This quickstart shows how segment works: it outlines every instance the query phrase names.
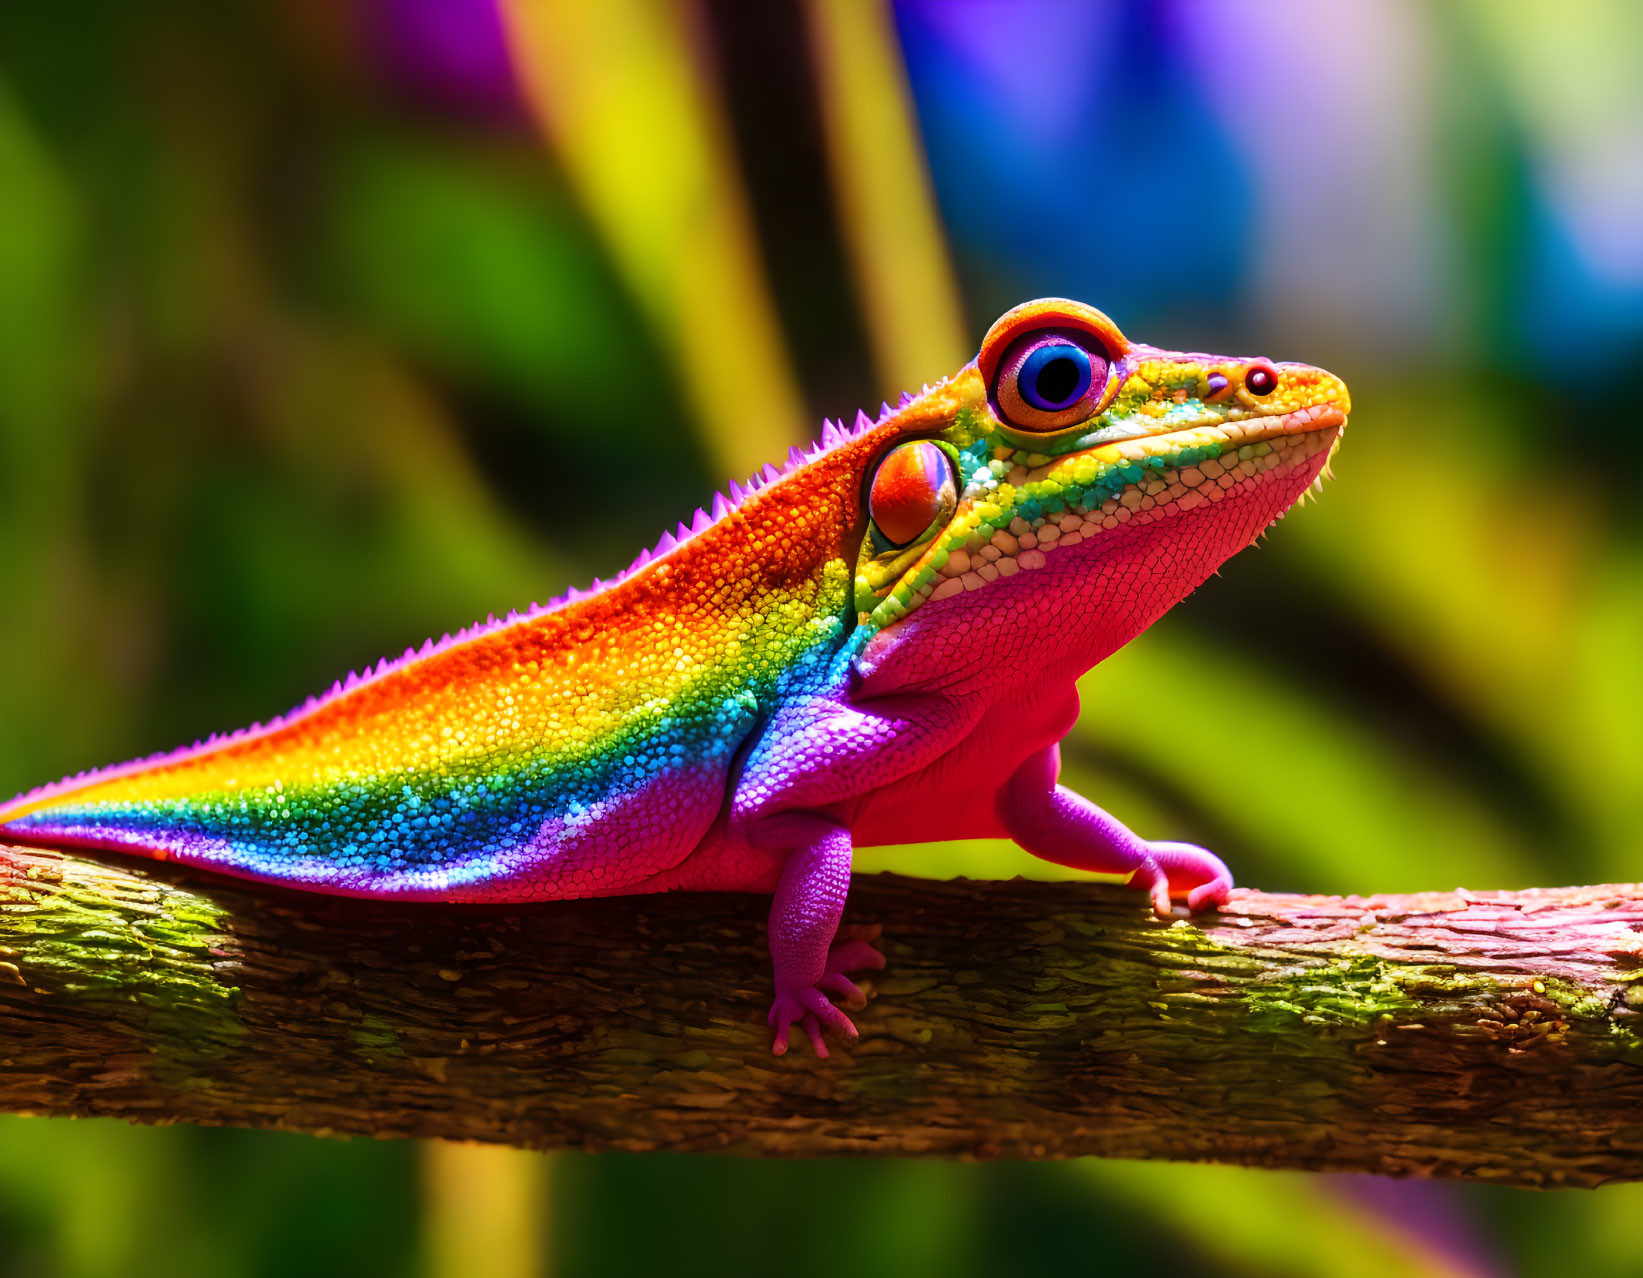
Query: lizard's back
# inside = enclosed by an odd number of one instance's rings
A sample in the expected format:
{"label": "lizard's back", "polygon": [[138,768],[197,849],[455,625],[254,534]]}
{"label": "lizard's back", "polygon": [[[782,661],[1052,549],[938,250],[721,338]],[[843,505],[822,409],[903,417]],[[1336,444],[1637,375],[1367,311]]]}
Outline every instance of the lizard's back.
{"label": "lizard's back", "polygon": [[848,574],[841,556],[858,465],[841,447],[833,464],[793,473],[735,508],[729,502],[638,561],[625,579],[534,614],[484,627],[380,667],[278,721],[184,750],[59,783],[24,797],[0,815],[6,836],[22,840],[128,850],[337,894],[503,901],[598,895],[629,890],[680,862],[705,835],[723,805],[733,760],[779,691],[832,659],[848,604]]}

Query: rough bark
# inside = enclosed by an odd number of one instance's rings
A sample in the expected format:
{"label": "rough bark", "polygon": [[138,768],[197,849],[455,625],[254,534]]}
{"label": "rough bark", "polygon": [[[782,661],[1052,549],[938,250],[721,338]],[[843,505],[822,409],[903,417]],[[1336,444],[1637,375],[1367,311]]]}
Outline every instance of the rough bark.
{"label": "rough bark", "polygon": [[875,979],[859,1043],[820,1063],[801,1047],[783,1060],[769,1056],[763,899],[680,894],[505,909],[383,905],[271,890],[139,861],[0,847],[0,1108],[17,1112],[273,1127],[331,1135],[434,1136],[553,1148],[1041,1158],[1093,1154],[1470,1178],[1537,1187],[1643,1178],[1643,886],[1341,898],[1238,893],[1223,911],[1192,921],[1155,921],[1135,893],[1089,884],[857,878],[848,920],[882,927],[889,968]]}

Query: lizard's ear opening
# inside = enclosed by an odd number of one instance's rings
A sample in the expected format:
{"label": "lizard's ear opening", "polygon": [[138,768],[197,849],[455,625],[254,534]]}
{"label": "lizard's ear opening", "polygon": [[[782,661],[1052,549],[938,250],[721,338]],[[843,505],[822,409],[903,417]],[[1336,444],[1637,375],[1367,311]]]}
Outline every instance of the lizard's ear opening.
{"label": "lizard's ear opening", "polygon": [[884,549],[902,548],[920,540],[939,523],[945,523],[956,509],[958,496],[953,465],[944,451],[932,442],[914,442],[897,446],[884,457],[873,477],[868,495],[869,513],[875,529],[885,544]]}

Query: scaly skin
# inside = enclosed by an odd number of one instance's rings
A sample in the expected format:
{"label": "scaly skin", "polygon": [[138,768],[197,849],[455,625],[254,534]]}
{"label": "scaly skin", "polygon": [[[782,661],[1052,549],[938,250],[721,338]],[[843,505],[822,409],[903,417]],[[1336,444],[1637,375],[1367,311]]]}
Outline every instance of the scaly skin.
{"label": "scaly skin", "polygon": [[[690,888],[771,892],[774,1051],[781,1054],[796,1023],[825,1056],[821,1028],[856,1033],[833,999],[860,1001],[848,974],[883,962],[863,940],[834,947],[855,845],[1004,834],[1055,863],[1126,875],[1166,914],[1174,896],[1196,910],[1223,900],[1232,880],[1219,858],[1190,844],[1148,842],[1058,782],[1058,743],[1077,717],[1076,678],[1141,631],[1281,515],[1319,476],[1343,429],[1350,401],[1340,380],[1308,366],[1168,352],[1130,343],[1104,315],[1076,303],[1050,299],[1015,309],[992,327],[976,360],[948,380],[853,428],[826,426],[819,444],[732,492],[613,581],[407,654],[264,726],[42,788],[0,810],[0,836],[17,842],[117,849],[318,891],[372,897],[501,903]],[[1064,412],[1044,360],[1062,358],[1059,377],[1078,368],[1081,349],[1090,389]]]}

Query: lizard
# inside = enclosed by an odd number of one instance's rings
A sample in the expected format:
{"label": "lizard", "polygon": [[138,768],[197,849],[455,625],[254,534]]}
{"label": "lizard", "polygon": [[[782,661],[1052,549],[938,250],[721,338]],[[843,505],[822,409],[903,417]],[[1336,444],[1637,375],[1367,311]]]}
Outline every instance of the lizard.
{"label": "lizard", "polygon": [[1311,365],[1170,351],[1131,341],[1102,311],[1053,297],[1015,307],[990,327],[975,358],[954,374],[850,424],[825,422],[816,441],[713,500],[612,579],[471,627],[342,680],[286,715],[168,753],[74,776],[21,795],[0,811],[0,837],[23,844],[117,850],[313,891],[368,898],[505,903],[688,889],[768,893],[772,1051],[783,1055],[796,1026],[823,1057],[826,1031],[852,1041],[865,996],[853,976],[885,964],[868,939],[837,940],[855,847],[1002,835],[1052,863],[1126,877],[1163,917],[1224,902],[1233,880],[1221,858],[1191,843],[1146,840],[1059,780],[1059,744],[1080,713],[1075,679],[1140,633],[1320,483],[1351,411],[1344,382]]}

